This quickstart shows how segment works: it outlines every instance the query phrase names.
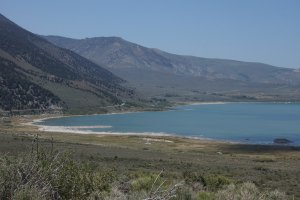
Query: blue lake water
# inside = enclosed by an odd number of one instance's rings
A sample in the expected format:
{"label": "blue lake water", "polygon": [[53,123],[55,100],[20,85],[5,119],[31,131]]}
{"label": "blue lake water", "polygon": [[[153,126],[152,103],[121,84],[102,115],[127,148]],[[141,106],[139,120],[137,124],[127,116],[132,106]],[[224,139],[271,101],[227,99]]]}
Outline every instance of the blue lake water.
{"label": "blue lake water", "polygon": [[268,103],[227,103],[225,104],[208,104],[179,106],[170,111],[154,112],[145,112],[118,114],[92,115],[86,116],[79,116],[51,119],[39,122],[40,125],[57,126],[112,126],[105,128],[89,128],[88,131],[103,132],[134,133],[147,133],[160,134],[164,133],[174,135],[192,137],[208,138],[220,140],[225,140],[252,143],[273,143],[274,138],[285,138],[293,141],[293,145],[300,145],[300,104]]}

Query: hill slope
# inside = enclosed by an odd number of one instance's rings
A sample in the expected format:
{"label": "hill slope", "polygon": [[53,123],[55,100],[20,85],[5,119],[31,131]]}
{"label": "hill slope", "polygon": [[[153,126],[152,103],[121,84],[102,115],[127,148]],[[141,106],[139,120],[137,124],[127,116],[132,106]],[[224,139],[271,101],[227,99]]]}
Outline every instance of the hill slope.
{"label": "hill slope", "polygon": [[[34,107],[28,106],[31,102],[24,102],[24,105],[19,106],[12,104],[11,106],[3,105],[0,107],[5,110],[26,108],[34,108],[47,109],[61,107],[67,108],[69,110],[78,110],[90,108],[95,112],[95,108],[101,108],[107,106],[121,103],[123,99],[131,98],[134,95],[132,90],[126,88],[121,85],[124,81],[107,70],[69,50],[63,49],[54,45],[46,40],[20,27],[0,14],[0,60],[2,79],[3,80],[4,72],[13,75],[8,77],[0,84],[5,84],[6,90],[12,93],[12,88],[6,86],[7,82],[15,82],[16,77],[22,77],[22,82],[19,82],[18,86],[28,85],[21,90],[14,90],[14,96],[13,100],[17,100],[16,96],[26,95],[30,86],[38,87],[39,92],[30,94],[35,98],[40,99]],[[50,97],[42,101],[40,91]],[[1,91],[1,99],[4,95]],[[45,101],[53,103],[45,104]]]}
{"label": "hill slope", "polygon": [[4,110],[24,110],[29,109],[33,110],[38,109],[36,110],[43,109],[59,109],[62,105],[61,100],[51,92],[28,80],[26,78],[23,74],[17,72],[18,68],[15,64],[7,60],[0,58],[0,95],[1,93],[0,100],[0,107]]}
{"label": "hill slope", "polygon": [[[157,94],[170,93],[170,95],[192,94],[203,97],[208,93],[225,93],[230,96],[240,95],[241,93],[259,98],[261,94],[268,100],[285,98],[288,93],[297,89],[300,84],[300,72],[293,69],[282,68],[260,63],[243,62],[239,61],[219,59],[211,59],[171,54],[157,49],[148,48],[129,42],[117,37],[101,37],[81,39],[73,39],[56,36],[43,36],[49,41],[61,47],[69,49],[95,62],[104,66],[111,71],[129,82],[142,91],[147,91],[147,94]],[[214,98],[220,99],[220,96]],[[278,93],[282,96],[279,98]]]}

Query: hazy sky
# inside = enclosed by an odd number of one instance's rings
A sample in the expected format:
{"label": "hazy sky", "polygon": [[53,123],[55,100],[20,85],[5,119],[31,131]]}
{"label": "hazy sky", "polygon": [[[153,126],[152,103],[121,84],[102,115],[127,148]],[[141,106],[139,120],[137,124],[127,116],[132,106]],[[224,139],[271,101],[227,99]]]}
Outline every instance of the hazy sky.
{"label": "hazy sky", "polygon": [[145,46],[158,48],[173,53],[205,57],[234,59],[238,60],[262,62],[278,66],[296,68],[300,68],[300,0],[178,0],[59,0],[0,0],[0,12],[16,23],[32,32],[45,35],[57,35],[76,38],[103,36],[119,36],[125,39]]}

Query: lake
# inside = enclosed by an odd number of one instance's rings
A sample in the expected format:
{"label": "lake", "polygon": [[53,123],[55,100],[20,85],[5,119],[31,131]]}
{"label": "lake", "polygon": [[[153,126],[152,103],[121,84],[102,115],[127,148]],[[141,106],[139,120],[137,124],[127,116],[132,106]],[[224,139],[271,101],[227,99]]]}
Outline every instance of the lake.
{"label": "lake", "polygon": [[284,103],[226,103],[222,104],[210,104],[188,105],[175,107],[174,110],[154,112],[140,112],[134,113],[112,114],[78,116],[48,119],[36,123],[40,125],[44,125],[58,129],[62,128],[70,132],[87,133],[133,134],[160,135],[171,135],[188,137],[203,138],[250,143],[271,144],[275,138],[284,138],[293,141],[292,145],[300,145],[300,104]]}

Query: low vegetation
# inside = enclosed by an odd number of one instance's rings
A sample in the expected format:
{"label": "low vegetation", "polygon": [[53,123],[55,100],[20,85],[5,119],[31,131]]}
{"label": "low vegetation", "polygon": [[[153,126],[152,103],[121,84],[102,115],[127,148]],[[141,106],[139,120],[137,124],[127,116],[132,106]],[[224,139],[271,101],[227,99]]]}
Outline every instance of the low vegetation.
{"label": "low vegetation", "polygon": [[[269,192],[260,192],[253,183],[245,183],[237,185],[232,184],[228,185],[227,182],[219,182],[220,177],[209,176],[211,180],[216,180],[208,185],[197,190],[185,182],[172,185],[174,183],[165,181],[160,173],[156,178],[153,174],[146,176],[137,177],[125,183],[118,178],[113,170],[103,169],[93,169],[92,166],[79,164],[66,155],[60,156],[57,153],[55,156],[47,155],[43,152],[38,154],[17,158],[11,158],[5,157],[1,159],[1,178],[0,187],[1,185],[0,195],[1,199],[71,199],[146,199],[150,200],[159,199],[199,199],[241,200],[245,199],[262,200],[276,199],[281,200],[287,199],[286,195],[276,190]],[[202,184],[200,181],[193,184]],[[221,188],[215,191],[216,186]],[[212,186],[213,190],[208,186]]]}
{"label": "low vegetation", "polygon": [[[228,199],[300,199],[299,169],[300,161],[299,148],[290,146],[246,145],[225,143],[201,140],[194,140],[172,137],[125,136],[103,135],[89,135],[54,133],[44,133],[37,130],[33,127],[22,125],[26,121],[32,121],[32,117],[15,117],[11,118],[1,118],[0,123],[0,199],[104,199],[108,200],[117,199],[149,199],[193,199],[197,200]],[[36,134],[39,135],[37,144]]]}
{"label": "low vegetation", "polygon": [[188,200],[190,199],[203,200],[271,200],[275,199],[282,200],[288,199],[286,195],[278,190],[268,191],[261,191],[251,182],[239,183],[224,176],[215,174],[199,173],[188,171],[183,172],[182,176],[165,176],[163,169],[160,173],[148,172],[144,170],[134,171],[129,173],[119,172],[115,169],[102,166],[90,161],[82,163],[78,162],[70,153],[54,152],[52,144],[50,149],[46,150],[40,147],[37,137],[32,145],[31,151],[15,156],[1,156],[0,163],[0,199],[14,199],[19,200],[34,199],[38,200],[57,199],[76,199],[131,200],[141,199],[154,200]]}
{"label": "low vegetation", "polygon": [[33,153],[15,158],[3,157],[1,159],[1,165],[0,169],[1,173],[0,191],[1,199],[82,199],[88,197],[93,193],[98,192],[108,192],[110,189],[110,184],[114,181],[115,177],[112,170],[94,170],[92,166],[78,163],[66,154],[61,155],[59,154],[46,153],[42,151],[42,152]]}

